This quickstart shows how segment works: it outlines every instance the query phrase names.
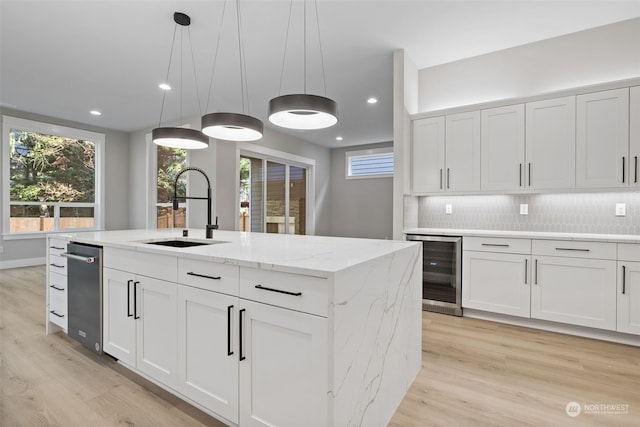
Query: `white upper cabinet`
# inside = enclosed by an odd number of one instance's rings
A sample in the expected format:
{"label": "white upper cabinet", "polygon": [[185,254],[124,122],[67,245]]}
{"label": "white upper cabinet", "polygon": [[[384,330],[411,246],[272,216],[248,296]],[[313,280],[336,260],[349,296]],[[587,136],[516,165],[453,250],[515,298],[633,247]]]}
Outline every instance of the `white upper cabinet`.
{"label": "white upper cabinet", "polygon": [[412,193],[432,193],[444,190],[443,176],[445,165],[445,121],[444,116],[417,120],[413,120],[412,151]]}
{"label": "white upper cabinet", "polygon": [[467,192],[480,190],[480,111],[446,115],[445,147],[446,145],[444,180],[446,191]]}
{"label": "white upper cabinet", "polygon": [[576,187],[581,188],[625,187],[629,184],[629,88],[618,89],[587,94],[577,96],[577,104],[576,127],[577,131],[576,156]]}
{"label": "white upper cabinet", "polygon": [[571,188],[575,188],[575,96],[526,103],[526,152],[525,187],[537,190]]}
{"label": "white upper cabinet", "polygon": [[629,184],[632,186],[640,186],[640,169],[638,171],[640,159],[640,86],[630,87],[630,128],[629,143],[630,151]]}
{"label": "white upper cabinet", "polygon": [[524,187],[525,144],[524,123],[524,104],[482,110],[481,117],[481,189],[490,191],[503,190],[516,190]]}

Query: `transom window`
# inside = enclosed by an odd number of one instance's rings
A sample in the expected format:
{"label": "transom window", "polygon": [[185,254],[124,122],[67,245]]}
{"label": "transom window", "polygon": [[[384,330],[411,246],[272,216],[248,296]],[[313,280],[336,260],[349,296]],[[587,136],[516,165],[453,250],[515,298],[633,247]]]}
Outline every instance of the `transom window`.
{"label": "transom window", "polygon": [[101,229],[103,222],[101,212],[103,192],[101,186],[101,165],[104,147],[104,135],[87,131],[11,117],[3,115],[3,192],[4,196],[3,211],[3,234],[16,236],[34,233],[94,229]]}
{"label": "transom window", "polygon": [[392,177],[394,170],[394,158],[393,147],[380,148],[366,150],[350,151],[346,152],[346,169],[345,173],[347,179],[359,178]]}

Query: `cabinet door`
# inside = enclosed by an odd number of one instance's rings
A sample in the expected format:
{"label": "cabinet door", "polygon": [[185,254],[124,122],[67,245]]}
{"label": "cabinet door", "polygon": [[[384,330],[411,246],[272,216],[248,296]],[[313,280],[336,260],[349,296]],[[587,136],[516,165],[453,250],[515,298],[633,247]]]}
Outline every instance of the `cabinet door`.
{"label": "cabinet door", "polygon": [[201,405],[234,423],[238,424],[238,373],[237,328],[238,298],[186,286],[178,286],[178,391]]}
{"label": "cabinet door", "polygon": [[619,187],[628,186],[629,124],[629,88],[613,90],[582,95],[577,96],[577,118],[576,123],[577,133],[576,156],[576,184],[578,188]]}
{"label": "cabinet door", "polygon": [[640,186],[640,133],[640,86],[630,87],[630,136],[630,150],[629,183],[633,186]]}
{"label": "cabinet door", "polygon": [[550,189],[575,188],[575,104],[576,100],[574,96],[567,97],[527,103],[526,111],[526,185],[532,189]]}
{"label": "cabinet door", "polygon": [[239,346],[240,360],[239,364],[240,384],[240,415],[239,426],[328,426],[328,322],[326,318],[249,301],[241,300]]}
{"label": "cabinet door", "polygon": [[142,372],[172,388],[177,388],[177,284],[141,276],[137,276],[138,282],[135,286],[137,305],[136,310],[139,317],[136,322],[137,358],[137,368]]}
{"label": "cabinet door", "polygon": [[474,112],[455,114],[446,116],[445,162],[446,166],[444,175],[445,187],[447,191],[454,191],[463,192],[480,190],[480,111],[472,111]]}
{"label": "cabinet door", "polygon": [[640,262],[618,262],[618,273],[617,306],[617,331],[627,333],[640,335]]}
{"label": "cabinet door", "polygon": [[444,117],[436,117],[434,118],[421,119],[413,121],[411,164],[412,168],[412,193],[430,193],[444,191],[445,136],[445,124]]}
{"label": "cabinet door", "polygon": [[136,333],[134,316],[133,298],[135,275],[108,268],[103,268],[103,351],[118,359],[122,362],[131,366],[135,366],[136,358]]}
{"label": "cabinet door", "polygon": [[518,254],[463,251],[463,266],[462,303],[463,307],[476,309],[516,316],[530,317],[530,277],[529,272],[530,256]]}
{"label": "cabinet door", "polygon": [[481,112],[481,190],[516,190],[523,187],[525,154],[524,115],[524,104],[515,105],[485,110]]}
{"label": "cabinet door", "polygon": [[531,317],[546,320],[602,329],[616,330],[616,261],[607,260],[540,256],[534,258],[533,284],[531,288]]}

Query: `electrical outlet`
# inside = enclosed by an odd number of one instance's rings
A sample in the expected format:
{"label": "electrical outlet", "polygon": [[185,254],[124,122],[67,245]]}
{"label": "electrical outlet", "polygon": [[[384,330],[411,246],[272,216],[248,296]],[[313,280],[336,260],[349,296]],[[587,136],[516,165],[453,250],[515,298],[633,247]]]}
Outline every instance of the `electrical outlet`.
{"label": "electrical outlet", "polygon": [[452,214],[452,204],[448,203],[449,204],[445,204],[445,214]]}
{"label": "electrical outlet", "polygon": [[520,204],[520,215],[528,215],[528,204]]}
{"label": "electrical outlet", "polygon": [[615,215],[618,216],[626,216],[626,204],[624,203],[616,203],[615,208]]}

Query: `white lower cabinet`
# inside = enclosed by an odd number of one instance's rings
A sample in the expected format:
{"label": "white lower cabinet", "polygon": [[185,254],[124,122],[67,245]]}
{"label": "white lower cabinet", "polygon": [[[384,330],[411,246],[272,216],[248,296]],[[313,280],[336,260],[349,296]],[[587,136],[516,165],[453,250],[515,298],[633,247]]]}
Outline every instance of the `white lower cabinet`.
{"label": "white lower cabinet", "polygon": [[463,251],[463,268],[462,301],[463,307],[522,317],[530,317],[530,286],[529,267],[531,256],[523,254]]}
{"label": "white lower cabinet", "polygon": [[616,330],[616,261],[611,260],[544,256],[534,256],[533,263],[533,283],[531,287],[531,317],[538,319],[609,330]]}
{"label": "white lower cabinet", "polygon": [[617,331],[625,333],[640,335],[640,262],[618,261],[618,268],[617,305]]}
{"label": "white lower cabinet", "polygon": [[152,378],[170,387],[177,388],[177,284],[108,268],[103,268],[103,347],[104,351]]}
{"label": "white lower cabinet", "polygon": [[180,285],[178,291],[178,391],[195,402],[207,408],[234,423],[238,424],[238,353],[237,349],[238,339],[238,298],[215,292]]}
{"label": "white lower cabinet", "polygon": [[240,410],[239,423],[243,426],[328,426],[328,322],[326,318],[245,300],[241,300],[241,308],[239,312],[239,358]]}

